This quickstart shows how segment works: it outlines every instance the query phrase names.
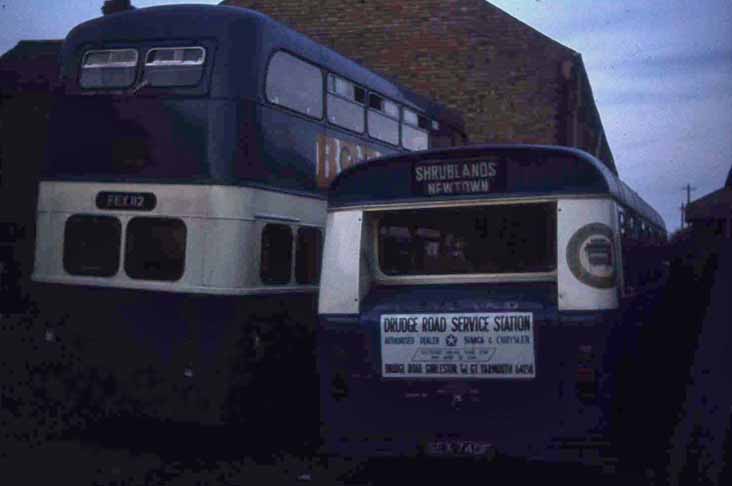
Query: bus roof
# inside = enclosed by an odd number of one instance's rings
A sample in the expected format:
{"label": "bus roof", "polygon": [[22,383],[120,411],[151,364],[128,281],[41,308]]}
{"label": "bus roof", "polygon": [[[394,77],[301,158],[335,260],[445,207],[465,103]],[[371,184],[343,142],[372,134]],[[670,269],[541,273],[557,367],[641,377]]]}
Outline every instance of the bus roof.
{"label": "bus roof", "polygon": [[[389,80],[259,12],[239,7],[216,5],[171,5],[137,9],[97,18],[78,25],[68,35],[64,44],[62,75],[69,79],[75,79],[80,55],[79,47],[97,48],[123,45],[130,42],[175,41],[188,42],[199,39],[217,39],[217,44],[213,89],[223,96],[243,96],[263,92],[261,85],[267,60],[275,50],[283,49],[403,104],[425,112],[459,130],[464,132],[464,124],[460,114],[411,91]],[[253,67],[259,73],[251,77]]]}
{"label": "bus roof", "polygon": [[330,208],[381,205],[395,203],[418,203],[453,200],[497,199],[508,197],[534,197],[564,195],[608,195],[637,212],[659,228],[666,229],[663,220],[656,211],[607,168],[605,164],[586,152],[569,147],[515,144],[495,145],[474,145],[381,157],[353,166],[339,174],[330,187],[328,198]]}

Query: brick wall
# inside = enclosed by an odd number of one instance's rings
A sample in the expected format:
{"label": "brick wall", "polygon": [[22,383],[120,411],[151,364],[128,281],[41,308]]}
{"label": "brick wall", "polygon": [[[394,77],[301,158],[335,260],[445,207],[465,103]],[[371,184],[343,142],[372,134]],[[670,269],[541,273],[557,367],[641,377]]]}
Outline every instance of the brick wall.
{"label": "brick wall", "polygon": [[[578,111],[584,102],[594,104],[588,84],[576,83],[576,76],[584,74],[584,68],[576,52],[557,43],[483,0],[316,0],[226,0],[223,4],[250,8],[260,11],[377,72],[463,113],[470,142],[517,142],[576,145],[594,154],[602,127],[598,117],[580,117]],[[561,67],[568,62],[572,75],[566,76]],[[612,166],[611,155],[605,160]],[[592,132],[581,137],[574,134]]]}

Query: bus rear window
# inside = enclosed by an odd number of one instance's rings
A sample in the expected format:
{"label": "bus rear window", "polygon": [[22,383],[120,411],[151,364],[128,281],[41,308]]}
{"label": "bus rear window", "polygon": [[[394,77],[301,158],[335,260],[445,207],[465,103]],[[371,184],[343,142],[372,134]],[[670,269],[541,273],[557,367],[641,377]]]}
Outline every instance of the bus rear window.
{"label": "bus rear window", "polygon": [[125,250],[125,272],[133,279],[168,281],[175,281],[180,279],[183,275],[185,259],[186,239],[187,234],[185,225],[181,220],[169,218],[145,217],[135,217],[127,224]]}
{"label": "bus rear window", "polygon": [[152,87],[195,86],[200,82],[203,74],[206,52],[203,47],[176,47],[172,48],[160,48],[150,49],[146,55],[143,79],[143,83]]}
{"label": "bus rear window", "polygon": [[68,218],[65,228],[63,262],[65,271],[72,275],[107,277],[114,276],[118,272],[121,237],[121,224],[117,218],[106,216],[74,215]]}
{"label": "bus rear window", "polygon": [[411,275],[475,274],[527,273],[553,271],[556,267],[556,206],[552,203],[499,205],[465,208],[444,208],[413,210],[385,213],[380,219],[378,225],[378,258],[381,271],[388,276]]}
{"label": "bus rear window", "polygon": [[134,49],[112,49],[110,50],[99,50],[87,51],[83,56],[79,81],[81,88],[128,88],[134,83],[136,77],[138,58],[138,52]]}

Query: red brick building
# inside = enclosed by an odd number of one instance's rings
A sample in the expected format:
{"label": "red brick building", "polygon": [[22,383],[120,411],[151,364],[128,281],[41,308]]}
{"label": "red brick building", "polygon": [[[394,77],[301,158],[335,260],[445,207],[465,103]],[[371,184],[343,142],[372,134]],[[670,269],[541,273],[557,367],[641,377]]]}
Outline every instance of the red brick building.
{"label": "red brick building", "polygon": [[375,71],[463,113],[470,142],[517,142],[568,145],[581,148],[597,156],[615,170],[612,154],[607,143],[581,56],[483,0],[322,0],[305,2],[301,0],[224,0],[222,4],[258,10]]}

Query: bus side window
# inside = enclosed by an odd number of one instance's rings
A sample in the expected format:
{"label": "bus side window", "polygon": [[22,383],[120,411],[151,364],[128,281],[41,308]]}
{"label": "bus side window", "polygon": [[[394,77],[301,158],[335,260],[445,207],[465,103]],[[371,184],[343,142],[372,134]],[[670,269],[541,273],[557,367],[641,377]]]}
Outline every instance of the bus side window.
{"label": "bus side window", "polygon": [[319,283],[322,255],[322,243],[323,241],[322,232],[319,228],[303,227],[298,230],[296,248],[295,279],[298,284],[315,284]]}
{"label": "bus side window", "polygon": [[359,133],[363,133],[365,124],[365,109],[366,93],[364,89],[348,81],[333,74],[328,74],[328,81],[327,107],[328,117],[328,121],[333,124],[353,131]]}
{"label": "bus side window", "polygon": [[261,239],[260,276],[261,280],[264,284],[277,285],[289,284],[290,280],[292,261],[292,248],[293,236],[291,228],[287,225],[279,224],[267,224],[263,229]]}
{"label": "bus side window", "polygon": [[428,119],[412,110],[405,108],[403,110],[403,119],[401,129],[401,142],[403,147],[411,151],[424,150],[428,149],[428,131],[430,124]]}
{"label": "bus side window", "polygon": [[265,92],[267,100],[271,103],[277,104],[314,118],[322,119],[323,111],[323,73],[319,68],[282,51],[273,54],[267,69]]}
{"label": "bus side window", "polygon": [[395,145],[399,145],[399,108],[397,104],[371,92],[369,98],[368,121],[368,132],[371,137]]}

